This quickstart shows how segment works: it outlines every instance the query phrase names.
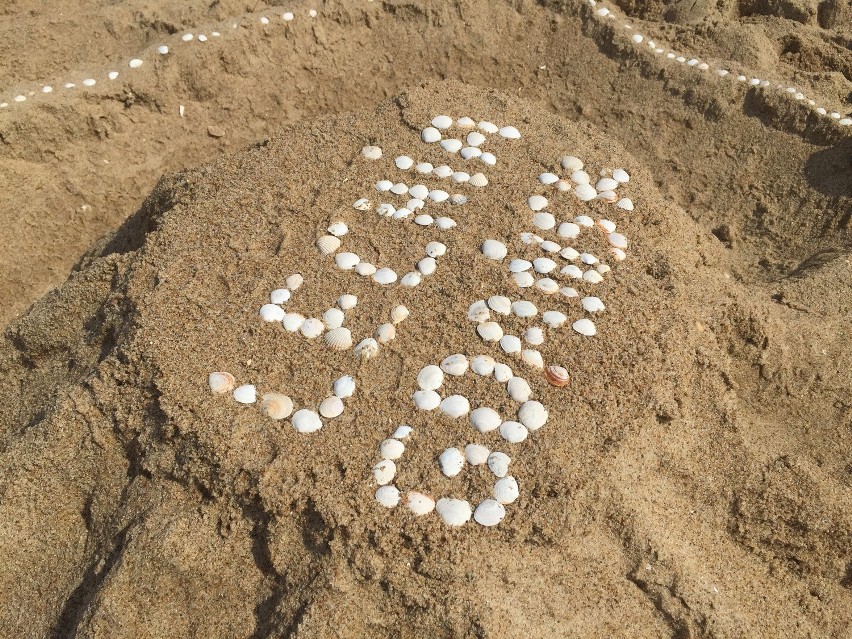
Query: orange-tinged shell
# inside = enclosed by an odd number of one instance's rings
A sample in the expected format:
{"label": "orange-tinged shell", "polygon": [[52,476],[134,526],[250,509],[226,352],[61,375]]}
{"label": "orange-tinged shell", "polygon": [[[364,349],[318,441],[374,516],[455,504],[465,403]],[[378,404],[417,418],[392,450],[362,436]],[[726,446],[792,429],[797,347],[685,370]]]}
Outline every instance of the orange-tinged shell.
{"label": "orange-tinged shell", "polygon": [[570,378],[568,372],[565,368],[558,366],[548,366],[545,370],[544,375],[547,381],[552,385],[556,387],[563,387],[569,384]]}
{"label": "orange-tinged shell", "polygon": [[214,372],[209,375],[208,383],[211,391],[218,394],[222,394],[230,392],[235,386],[235,379],[233,375],[227,372]]}

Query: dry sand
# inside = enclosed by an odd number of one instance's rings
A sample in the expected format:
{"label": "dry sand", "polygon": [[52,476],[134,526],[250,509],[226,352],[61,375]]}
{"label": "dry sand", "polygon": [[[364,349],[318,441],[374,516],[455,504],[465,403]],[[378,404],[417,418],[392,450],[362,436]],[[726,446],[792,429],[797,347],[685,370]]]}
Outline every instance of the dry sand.
{"label": "dry sand", "polygon": [[[852,146],[849,133],[778,92],[753,89],[669,63],[632,46],[578,3],[402,3],[326,4],[316,19],[265,30],[253,18],[215,46],[180,49],[105,89],[33,100],[0,114],[0,187],[4,194],[0,296],[4,300],[0,435],[0,636],[585,637],[849,637],[852,632],[852,475],[850,471]],[[547,360],[570,367],[573,382],[563,391],[531,378],[534,391],[551,410],[548,425],[512,452],[522,494],[499,527],[449,529],[438,520],[378,508],[370,475],[378,443],[403,422],[416,428],[398,483],[463,496],[487,490],[486,473],[471,472],[462,480],[440,479],[433,458],[446,446],[464,444],[469,426],[413,410],[410,398],[418,369],[452,352],[489,353],[464,316],[470,301],[510,289],[503,269],[477,253],[480,240],[495,236],[514,246],[528,225],[524,199],[564,153],[578,154],[594,166],[629,167],[632,214],[595,204],[631,238],[630,256],[596,292],[608,305],[592,340],[563,329],[541,349]],[[318,313],[344,290],[360,296],[350,324],[360,334],[386,319],[393,297],[334,268],[312,247],[318,229],[340,216],[350,224],[353,250],[405,272],[421,254],[425,231],[351,210],[351,203],[388,170],[359,158],[362,145],[377,142],[390,156],[422,149],[416,133],[440,111],[518,125],[525,137],[505,150],[450,235],[436,276],[398,298],[413,311],[383,356],[360,367],[358,393],[342,416],[314,435],[300,435],[206,389],[207,373],[225,369],[264,388],[291,388],[299,402],[326,392],[329,380],[352,369],[352,352],[337,355],[258,320],[257,308],[289,272],[305,273],[304,313]],[[852,63],[849,7],[825,2],[717,3],[709,12],[689,3],[623,4],[637,29],[726,67],[792,84],[848,114]],[[8,87],[31,86],[123,60],[190,26],[205,29],[253,7],[234,2],[142,5],[65,3],[62,15],[47,14],[41,3],[18,2],[4,9],[2,73]],[[505,402],[493,387],[465,376],[452,389],[484,402]]]}

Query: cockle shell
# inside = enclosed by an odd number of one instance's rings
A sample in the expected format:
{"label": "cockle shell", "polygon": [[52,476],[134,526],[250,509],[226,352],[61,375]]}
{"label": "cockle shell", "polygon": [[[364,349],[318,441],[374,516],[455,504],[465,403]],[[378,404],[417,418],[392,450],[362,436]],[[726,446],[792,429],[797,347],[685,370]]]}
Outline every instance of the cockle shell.
{"label": "cockle shell", "polygon": [[487,299],[487,304],[490,309],[502,315],[508,315],[511,313],[512,305],[511,301],[508,297],[497,295],[493,295]]}
{"label": "cockle shell", "polygon": [[526,271],[532,268],[532,263],[527,260],[518,258],[511,260],[509,266],[509,272],[516,273]]}
{"label": "cockle shell", "polygon": [[534,211],[541,211],[548,207],[548,202],[547,198],[541,195],[533,195],[528,198],[527,203],[530,209]]}
{"label": "cockle shell", "polygon": [[518,420],[531,431],[535,431],[542,427],[546,422],[548,418],[548,412],[542,404],[537,401],[531,400],[522,404],[518,411]]}
{"label": "cockle shell", "polygon": [[613,191],[618,187],[619,183],[618,181],[612,178],[605,177],[598,180],[595,186],[596,190],[600,192],[603,191]]}
{"label": "cockle shell", "polygon": [[503,336],[503,330],[498,323],[491,321],[479,323],[476,330],[478,335],[486,342],[498,342]]}
{"label": "cockle shell", "polygon": [[616,206],[621,209],[628,211],[634,210],[634,206],[632,201],[628,198],[622,198],[616,202]]}
{"label": "cockle shell", "polygon": [[457,153],[464,145],[461,140],[455,139],[444,139],[440,141],[440,146],[446,151],[450,153]]}
{"label": "cockle shell", "polygon": [[400,323],[409,317],[409,310],[403,305],[397,305],[392,309],[391,314],[391,320],[393,324],[398,324]]}
{"label": "cockle shell", "polygon": [[329,255],[335,252],[341,245],[341,240],[337,237],[333,235],[326,235],[319,238],[316,243],[317,247],[323,255]]}
{"label": "cockle shell", "polygon": [[528,429],[521,423],[514,421],[506,421],[501,424],[499,428],[500,436],[509,443],[519,443],[524,441],[528,436]]}
{"label": "cockle shell", "polygon": [[482,173],[474,173],[470,178],[468,182],[471,186],[478,187],[484,187],[488,185],[488,181],[486,176]]}
{"label": "cockle shell", "polygon": [[366,338],[357,345],[355,349],[355,355],[363,361],[366,361],[370,359],[378,353],[379,347],[375,339],[371,338]]}
{"label": "cockle shell", "polygon": [[212,372],[208,378],[208,385],[213,393],[222,394],[229,392],[235,387],[235,379],[233,375],[227,372]]}
{"label": "cockle shell", "polygon": [[594,224],[594,220],[591,217],[584,215],[579,215],[575,217],[575,223],[581,227],[593,228]]}
{"label": "cockle shell", "polygon": [[466,160],[478,157],[482,155],[482,150],[477,147],[469,146],[464,148],[460,151],[460,155]]}
{"label": "cockle shell", "polygon": [[428,143],[433,143],[438,142],[441,138],[441,134],[436,128],[432,127],[426,127],[421,133],[421,138],[423,142]]}
{"label": "cockle shell", "polygon": [[329,418],[334,418],[342,414],[344,410],[344,405],[341,399],[333,395],[324,399],[319,406],[319,414],[324,417]]}
{"label": "cockle shell", "polygon": [[338,327],[327,332],[324,336],[324,340],[326,344],[335,350],[347,350],[352,347],[353,341],[350,329],[343,327]]}
{"label": "cockle shell", "polygon": [[561,248],[560,244],[547,240],[539,243],[539,247],[543,250],[549,253],[558,253]]}
{"label": "cockle shell", "polygon": [[418,184],[413,186],[409,189],[409,193],[412,198],[417,199],[422,201],[428,196],[429,188],[422,184]]}
{"label": "cockle shell", "polygon": [[487,461],[488,466],[491,471],[496,477],[501,478],[506,476],[512,459],[504,453],[497,451],[489,454]]}
{"label": "cockle shell", "polygon": [[507,139],[520,139],[521,135],[517,128],[513,126],[504,126],[498,130],[499,135]]}
{"label": "cockle shell", "polygon": [[493,499],[486,499],[481,502],[474,511],[473,516],[474,520],[481,525],[487,527],[498,525],[504,519],[506,514],[505,507]]}
{"label": "cockle shell", "polygon": [[271,303],[276,304],[281,304],[285,303],[290,300],[291,296],[291,292],[286,288],[274,289],[270,294],[270,299]]}
{"label": "cockle shell", "polygon": [[412,397],[415,404],[419,409],[428,411],[433,410],[439,406],[441,402],[441,397],[434,390],[420,390],[414,392]]}
{"label": "cockle shell", "polygon": [[446,115],[438,115],[433,118],[431,122],[432,126],[438,129],[446,129],[452,126],[453,121],[451,117]]}
{"label": "cockle shell", "polygon": [[550,278],[539,278],[535,283],[535,287],[542,291],[544,293],[548,295],[552,295],[558,292],[560,288],[557,282]]}
{"label": "cockle shell", "polygon": [[582,201],[591,201],[597,197],[597,193],[596,189],[589,184],[581,184],[576,186],[574,190],[576,196]]}
{"label": "cockle shell", "polygon": [[295,332],[300,329],[305,319],[301,314],[295,313],[286,313],[282,321],[283,327],[290,332]]}
{"label": "cockle shell", "polygon": [[441,453],[438,460],[443,474],[448,477],[454,477],[460,473],[464,466],[465,460],[461,451],[456,448],[449,448]]}
{"label": "cockle shell", "polygon": [[376,329],[375,336],[376,339],[379,343],[384,344],[388,343],[396,338],[396,327],[391,323],[386,323],[381,325]]}
{"label": "cockle shell", "polygon": [[513,377],[513,373],[511,369],[508,365],[499,362],[495,364],[493,376],[495,380],[501,383],[506,383]]}
{"label": "cockle shell", "polygon": [[233,392],[233,397],[238,403],[249,404],[256,402],[256,390],[255,385],[247,384],[237,387]]}
{"label": "cockle shell", "polygon": [[315,338],[322,334],[325,328],[323,323],[321,320],[314,318],[306,318],[300,327],[300,331],[303,336],[309,339]]}
{"label": "cockle shell", "polygon": [[538,368],[544,368],[544,363],[542,355],[539,351],[532,349],[526,349],[521,352],[521,357],[524,362],[529,365]]}
{"label": "cockle shell", "polygon": [[387,508],[394,508],[399,504],[400,498],[399,490],[395,486],[389,485],[383,485],[378,488],[375,494],[376,499],[378,503]]}
{"label": "cockle shell", "polygon": [[334,395],[342,399],[350,397],[354,394],[356,386],[354,379],[350,376],[343,376],[334,381],[333,390]]}
{"label": "cockle shell", "polygon": [[525,379],[516,376],[508,380],[507,385],[507,391],[512,399],[517,402],[525,402],[529,400],[532,391],[529,384]]}
{"label": "cockle shell", "polygon": [[574,156],[567,155],[562,157],[560,163],[563,169],[572,171],[581,170],[585,164],[580,159]]}
{"label": "cockle shell", "polygon": [[478,432],[483,433],[489,432],[498,428],[502,421],[500,415],[494,409],[487,407],[479,407],[470,413],[470,420],[471,424]]}
{"label": "cockle shell", "polygon": [[449,356],[442,361],[440,367],[444,373],[456,376],[461,376],[467,371],[469,364],[467,357],[462,354],[455,354]]}
{"label": "cockle shell", "polygon": [[473,147],[477,147],[486,141],[486,137],[482,134],[477,131],[473,131],[468,134],[466,138],[466,142]]}
{"label": "cockle shell", "polygon": [[432,172],[434,168],[432,164],[427,162],[419,163],[414,167],[416,171],[421,174],[428,174]]}
{"label": "cockle shell", "polygon": [[459,395],[451,395],[441,401],[439,408],[445,414],[453,418],[458,418],[467,414],[470,409],[470,404],[466,397]]}
{"label": "cockle shell", "polygon": [[514,273],[511,275],[518,287],[523,288],[528,288],[534,285],[535,279],[531,273],[526,271],[522,272]]}
{"label": "cockle shell", "polygon": [[537,307],[531,302],[524,300],[519,300],[512,303],[511,306],[512,311],[518,318],[525,318],[534,317],[538,311]]}
{"label": "cockle shell", "polygon": [[585,336],[594,336],[596,333],[596,329],[594,324],[591,320],[584,318],[574,322],[571,327],[577,332]]}
{"label": "cockle shell", "polygon": [[512,503],[519,497],[519,490],[517,482],[515,478],[511,476],[507,476],[498,480],[494,486],[494,497],[499,503],[506,504]]}
{"label": "cockle shell", "polygon": [[478,300],[469,306],[468,315],[468,320],[479,323],[480,322],[488,321],[490,318],[490,312],[485,300]]}
{"label": "cockle shell", "polygon": [[569,264],[561,269],[560,273],[576,279],[582,279],[583,275],[583,271],[578,266],[573,264]]}
{"label": "cockle shell", "polygon": [[495,155],[489,152],[484,152],[479,158],[482,162],[490,166],[495,166],[497,161]]}
{"label": "cockle shell", "polygon": [[267,393],[260,399],[260,412],[272,419],[287,419],[293,412],[293,400],[281,393]]}
{"label": "cockle shell", "polygon": [[260,318],[267,322],[278,322],[282,321],[285,315],[285,312],[279,305],[269,303],[271,304],[265,304],[260,308]]}
{"label": "cockle shell", "polygon": [[488,258],[494,260],[499,261],[505,258],[507,253],[507,247],[502,243],[496,240],[490,239],[483,242],[481,249],[483,255]]}
{"label": "cockle shell", "polygon": [[548,366],[545,370],[544,375],[545,379],[552,385],[556,387],[562,387],[567,386],[570,380],[568,371],[564,368],[559,366]]}
{"label": "cockle shell", "polygon": [[362,156],[368,159],[373,160],[379,160],[382,156],[382,149],[377,146],[364,146],[361,151]]}
{"label": "cockle shell", "polygon": [[580,227],[576,224],[572,222],[567,222],[560,224],[556,232],[560,237],[568,239],[575,239],[579,235],[580,231]]}
{"label": "cockle shell", "polygon": [[463,116],[457,120],[456,125],[460,128],[474,128],[475,124],[474,120],[467,116]]}
{"label": "cockle shell", "polygon": [[490,376],[493,372],[496,362],[492,357],[485,355],[480,355],[475,357],[474,357],[471,363],[471,368],[473,372],[481,376]]}
{"label": "cockle shell", "polygon": [[462,526],[470,520],[472,514],[472,510],[470,505],[467,501],[463,500],[448,498],[440,498],[434,508],[446,525],[451,526]]}
{"label": "cockle shell", "polygon": [[613,232],[607,235],[607,239],[611,246],[618,248],[623,250],[627,248],[628,244],[627,240],[625,236],[621,234]]}
{"label": "cockle shell", "polygon": [[563,325],[566,320],[567,322],[567,316],[559,311],[545,311],[542,315],[542,321],[551,328],[558,328]]}
{"label": "cockle shell", "polygon": [[310,433],[315,432],[321,429],[323,424],[321,418],[316,412],[306,409],[301,409],[294,414],[291,421],[297,432],[304,433]]}
{"label": "cockle shell", "polygon": [[340,309],[344,311],[349,310],[353,308],[357,305],[357,296],[349,294],[343,294],[338,298],[337,303]]}
{"label": "cockle shell", "polygon": [[334,236],[339,237],[346,235],[348,232],[348,226],[343,222],[339,221],[331,224],[327,229],[328,233]]}
{"label": "cockle shell", "polygon": [[405,448],[404,444],[396,439],[390,438],[383,441],[380,445],[380,454],[383,459],[396,460],[400,458],[404,452]]}
{"label": "cockle shell", "polygon": [[465,448],[465,457],[467,462],[471,465],[481,465],[486,463],[490,452],[487,447],[477,444],[468,444]]}
{"label": "cockle shell", "polygon": [[350,252],[340,252],[335,257],[335,262],[338,267],[343,270],[351,270],[360,262],[360,258],[357,254]]}
{"label": "cockle shell", "polygon": [[566,247],[560,251],[560,256],[565,259],[571,261],[578,259],[581,254],[572,247]]}
{"label": "cockle shell", "polygon": [[345,316],[342,310],[338,308],[329,308],[323,314],[322,319],[327,329],[332,330],[341,327],[345,319]]}
{"label": "cockle shell", "polygon": [[521,340],[517,336],[511,335],[504,335],[500,340],[500,346],[503,351],[508,354],[516,354],[521,352],[522,347]]}
{"label": "cockle shell", "polygon": [[585,171],[581,169],[578,169],[573,171],[570,177],[571,180],[574,184],[579,185],[589,184],[590,178],[589,174]]}
{"label": "cockle shell", "polygon": [[582,299],[581,303],[584,309],[588,312],[599,312],[605,310],[605,306],[601,300],[598,297],[590,296]]}
{"label": "cockle shell", "polygon": [[373,474],[374,478],[379,485],[386,485],[393,481],[396,474],[396,465],[392,460],[384,459],[373,467]]}
{"label": "cockle shell", "polygon": [[407,506],[412,513],[418,516],[426,515],[435,509],[435,501],[430,497],[422,493],[412,491],[407,494]]}

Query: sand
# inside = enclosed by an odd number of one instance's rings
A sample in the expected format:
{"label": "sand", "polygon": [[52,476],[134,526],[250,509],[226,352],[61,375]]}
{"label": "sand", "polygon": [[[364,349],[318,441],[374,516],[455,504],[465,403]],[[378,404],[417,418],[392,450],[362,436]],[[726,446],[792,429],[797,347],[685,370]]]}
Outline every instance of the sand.
{"label": "sand", "polygon": [[[4,410],[0,414],[1,634],[13,636],[588,637],[847,637],[852,629],[850,446],[850,133],[783,95],[697,74],[637,49],[575,3],[344,4],[321,7],[316,21],[270,32],[252,18],[215,48],[180,49],[107,90],[42,98],[0,114],[5,224],[1,292],[7,326],[1,351]],[[488,492],[488,472],[478,468],[453,481],[437,474],[436,454],[470,440],[470,426],[413,408],[418,369],[453,352],[500,354],[478,338],[465,314],[471,301],[494,294],[514,294],[503,267],[478,254],[481,240],[492,236],[523,252],[518,233],[529,229],[525,199],[566,152],[601,168],[628,167],[633,213],[595,203],[631,240],[629,256],[596,291],[608,306],[592,339],[562,328],[541,349],[545,359],[571,369],[570,386],[557,390],[527,371],[534,393],[551,411],[547,425],[510,450],[522,495],[497,528],[447,528],[434,514],[424,519],[376,505],[371,474],[379,443],[401,422],[416,429],[397,483],[474,500]],[[501,160],[458,215],[436,274],[412,291],[383,292],[368,281],[337,270],[313,246],[318,230],[339,217],[349,224],[351,249],[405,273],[422,254],[423,239],[437,233],[350,209],[401,152],[441,158],[417,141],[417,132],[441,111],[517,125],[523,139],[499,142]],[[849,108],[848,6],[769,3],[709,11],[677,5],[624,6],[636,28],[732,68],[796,85],[840,110]],[[251,8],[238,4],[89,8],[70,5],[47,26],[40,7],[22,2],[6,10],[4,76],[20,87],[123,59],[189,27],[204,28]],[[319,314],[343,291],[360,296],[347,324],[363,337],[400,301],[413,311],[381,356],[356,368],[359,388],[343,415],[309,436],[208,391],[207,373],[224,369],[265,389],[288,388],[299,403],[327,393],[330,380],[356,366],[351,352],[335,353],[258,320],[258,306],[293,271],[306,274],[299,312]],[[484,403],[508,407],[497,386],[466,375],[447,387]],[[367,163],[358,153],[369,142],[385,148],[385,163]],[[35,56],[20,56],[25,43],[41,38],[48,44]],[[583,316],[576,302],[562,308],[573,320]],[[93,32],[110,34],[84,49]]]}

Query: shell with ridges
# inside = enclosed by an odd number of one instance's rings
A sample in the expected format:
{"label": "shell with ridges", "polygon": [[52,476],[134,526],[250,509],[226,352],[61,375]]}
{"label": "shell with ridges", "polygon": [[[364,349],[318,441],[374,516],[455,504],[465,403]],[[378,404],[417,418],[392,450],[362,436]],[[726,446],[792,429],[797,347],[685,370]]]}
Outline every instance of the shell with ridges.
{"label": "shell with ridges", "polygon": [[229,393],[235,387],[235,379],[233,375],[227,372],[212,372],[208,378],[208,384],[212,392],[219,394]]}
{"label": "shell with ridges", "polygon": [[347,350],[352,347],[353,341],[351,332],[348,328],[342,327],[338,327],[325,333],[324,340],[326,344],[335,350]]}
{"label": "shell with ridges", "polygon": [[559,366],[548,366],[545,370],[544,375],[545,379],[553,386],[557,388],[567,386],[569,383],[570,379],[568,371],[564,368]]}

